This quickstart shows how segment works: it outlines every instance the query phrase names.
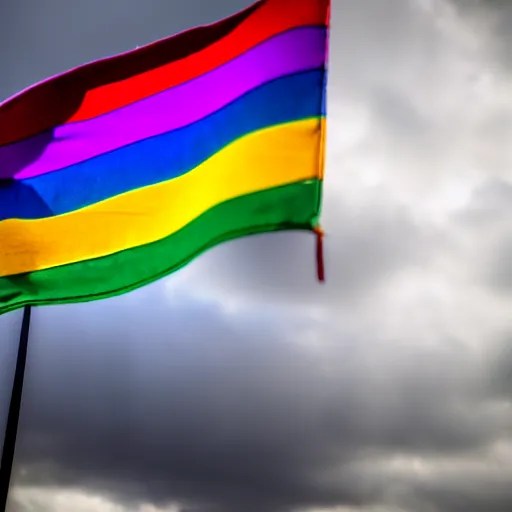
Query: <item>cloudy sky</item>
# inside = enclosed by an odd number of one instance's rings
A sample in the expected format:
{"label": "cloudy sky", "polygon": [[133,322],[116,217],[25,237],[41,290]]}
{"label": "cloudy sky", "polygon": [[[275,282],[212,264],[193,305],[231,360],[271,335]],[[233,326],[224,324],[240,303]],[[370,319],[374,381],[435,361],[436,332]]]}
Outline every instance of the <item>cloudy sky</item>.
{"label": "cloudy sky", "polygon": [[[315,282],[313,236],[303,233],[273,234],[232,242],[216,248],[170,278],[117,299],[81,305],[34,309],[25,389],[9,512],[500,512],[512,509],[512,36],[512,3],[508,0],[333,0],[329,100],[329,136],[323,224],[326,231],[326,285]],[[251,0],[44,0],[2,0],[0,10],[0,100],[40,79],[91,60],[135,47],[194,25],[213,21],[247,6]],[[21,317],[19,312],[0,317],[0,428],[5,422]]]}

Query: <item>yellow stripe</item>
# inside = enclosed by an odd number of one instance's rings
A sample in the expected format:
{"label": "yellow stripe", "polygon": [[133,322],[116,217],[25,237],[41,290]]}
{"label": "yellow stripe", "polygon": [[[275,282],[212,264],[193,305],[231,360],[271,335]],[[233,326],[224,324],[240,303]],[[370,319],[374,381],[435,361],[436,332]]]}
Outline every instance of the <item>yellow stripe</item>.
{"label": "yellow stripe", "polygon": [[178,230],[215,205],[238,196],[298,181],[318,177],[320,171],[318,167],[321,135],[325,120],[312,119],[287,124],[259,131],[236,141],[187,174],[171,180],[129,192],[64,215],[36,220],[9,219],[0,222],[0,276],[28,272],[99,257],[159,240]]}

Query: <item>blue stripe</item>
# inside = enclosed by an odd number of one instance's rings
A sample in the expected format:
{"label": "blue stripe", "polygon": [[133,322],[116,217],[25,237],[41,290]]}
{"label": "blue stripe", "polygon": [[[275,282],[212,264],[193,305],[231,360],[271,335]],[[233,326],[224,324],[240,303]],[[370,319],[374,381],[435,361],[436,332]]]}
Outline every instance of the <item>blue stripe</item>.
{"label": "blue stripe", "polygon": [[275,80],[257,88],[206,118],[183,128],[150,138],[57,171],[21,181],[0,181],[0,220],[11,218],[34,219],[64,214],[125,192],[171,179],[189,172],[233,141],[251,132],[282,123],[296,121],[325,114],[325,107],[322,103],[324,82],[324,68],[292,75]]}

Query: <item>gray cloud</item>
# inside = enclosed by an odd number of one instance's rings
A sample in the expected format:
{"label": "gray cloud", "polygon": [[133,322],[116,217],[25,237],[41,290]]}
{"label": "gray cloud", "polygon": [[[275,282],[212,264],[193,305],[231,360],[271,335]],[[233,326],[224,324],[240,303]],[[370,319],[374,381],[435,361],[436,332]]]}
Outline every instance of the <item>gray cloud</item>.
{"label": "gray cloud", "polygon": [[[321,418],[322,384],[308,371],[311,361],[270,327],[276,320],[272,314],[260,315],[258,319],[223,318],[216,306],[186,305],[186,318],[177,302],[175,314],[163,310],[140,316],[138,324],[146,333],[151,334],[150,322],[165,328],[165,334],[152,333],[140,347],[141,339],[129,329],[121,329],[105,343],[103,336],[91,346],[92,332],[66,336],[68,349],[64,349],[62,339],[54,338],[49,342],[43,327],[33,341],[32,360],[38,363],[38,373],[28,373],[27,396],[37,391],[38,400],[34,402],[30,417],[37,430],[23,427],[19,465],[36,460],[46,480],[117,490],[124,498],[146,498],[156,502],[171,498],[218,504],[225,510],[255,505],[255,510],[276,510],[284,505],[322,501],[349,499],[350,489],[317,490],[307,474],[329,462],[329,440],[315,424]],[[202,323],[190,322],[197,315]],[[252,335],[247,334],[247,322],[251,327]],[[137,493],[137,482],[144,487]]]}
{"label": "gray cloud", "polygon": [[488,264],[486,275],[490,284],[508,294],[512,293],[512,228],[511,231],[506,238],[501,239],[495,246],[491,248],[491,254],[486,263]]}
{"label": "gray cloud", "polygon": [[477,266],[477,271],[483,285],[500,294],[510,297],[512,289],[512,268],[511,264],[512,252],[512,184],[502,180],[488,179],[475,190],[468,208],[458,216],[457,221],[463,229],[465,235],[471,234],[472,247],[467,246],[462,250],[471,251],[465,255],[475,261]]}
{"label": "gray cloud", "polygon": [[484,30],[489,40],[490,46],[494,52],[498,62],[510,71],[512,63],[512,40],[510,32],[510,25],[512,21],[512,6],[508,0],[450,0],[462,15],[468,17],[473,21],[475,29],[480,30]]}
{"label": "gray cloud", "polygon": [[[26,399],[17,464],[19,486],[55,484],[105,492],[128,504],[149,501],[158,504],[178,500],[200,510],[296,510],[298,506],[367,505],[385,500],[392,487],[401,484],[400,475],[376,474],[360,463],[372,454],[385,460],[396,456],[441,458],[461,456],[484,449],[489,441],[501,438],[512,425],[509,417],[498,414],[486,405],[494,396],[482,394],[482,371],[476,360],[446,340],[443,347],[420,349],[412,338],[407,346],[371,332],[347,333],[335,325],[321,331],[330,349],[318,352],[302,346],[303,333],[314,330],[315,319],[287,322],[269,307],[259,306],[257,318],[249,309],[232,316],[215,303],[188,302],[187,296],[178,297],[169,305],[138,312],[124,325],[114,326],[105,320],[91,327],[79,310],[68,312],[61,308],[36,317],[26,388]],[[437,498],[428,497],[428,482],[408,481],[409,490],[435,505]],[[145,292],[155,300],[158,290]],[[444,482],[434,481],[442,492]],[[54,324],[63,326],[56,334]]]}

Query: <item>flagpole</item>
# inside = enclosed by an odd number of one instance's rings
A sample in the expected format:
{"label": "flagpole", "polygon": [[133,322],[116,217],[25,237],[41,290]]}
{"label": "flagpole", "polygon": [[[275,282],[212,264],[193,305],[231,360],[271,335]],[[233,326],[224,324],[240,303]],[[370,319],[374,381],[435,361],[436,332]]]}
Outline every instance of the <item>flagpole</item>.
{"label": "flagpole", "polygon": [[20,412],[27,353],[31,312],[31,306],[25,306],[24,309],[14,378],[9,409],[2,454],[0,465],[0,511],[5,512],[6,508],[12,470]]}

